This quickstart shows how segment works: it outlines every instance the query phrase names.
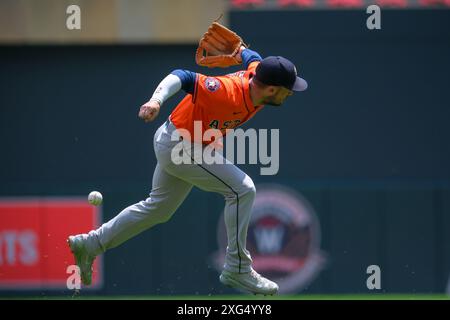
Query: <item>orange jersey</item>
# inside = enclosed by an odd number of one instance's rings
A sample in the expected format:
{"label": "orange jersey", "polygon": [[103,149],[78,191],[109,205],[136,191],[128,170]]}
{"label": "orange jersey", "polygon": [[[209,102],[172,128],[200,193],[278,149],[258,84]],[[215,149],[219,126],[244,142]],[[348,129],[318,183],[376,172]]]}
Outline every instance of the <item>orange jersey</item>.
{"label": "orange jersey", "polygon": [[194,138],[194,121],[201,121],[202,137],[204,132],[208,129],[219,129],[225,137],[226,129],[233,129],[241,125],[253,117],[256,113],[262,109],[262,106],[254,106],[251,100],[249,88],[249,80],[255,74],[255,70],[260,61],[255,61],[249,64],[248,69],[223,76],[212,77],[196,73],[195,88],[193,94],[187,94],[170,115],[170,119],[177,129],[187,129],[190,133],[193,140]]}

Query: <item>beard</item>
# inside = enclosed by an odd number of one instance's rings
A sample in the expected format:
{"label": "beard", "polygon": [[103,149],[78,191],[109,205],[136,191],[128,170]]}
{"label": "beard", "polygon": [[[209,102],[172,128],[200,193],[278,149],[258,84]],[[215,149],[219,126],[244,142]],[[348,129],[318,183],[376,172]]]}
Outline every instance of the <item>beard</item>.
{"label": "beard", "polygon": [[277,107],[283,105],[281,103],[269,102],[267,103],[266,104],[266,105],[275,106]]}
{"label": "beard", "polygon": [[274,99],[274,96],[269,96],[271,97],[266,97],[264,101],[265,106],[266,105],[275,106],[281,106],[282,104],[282,102],[279,102]]}

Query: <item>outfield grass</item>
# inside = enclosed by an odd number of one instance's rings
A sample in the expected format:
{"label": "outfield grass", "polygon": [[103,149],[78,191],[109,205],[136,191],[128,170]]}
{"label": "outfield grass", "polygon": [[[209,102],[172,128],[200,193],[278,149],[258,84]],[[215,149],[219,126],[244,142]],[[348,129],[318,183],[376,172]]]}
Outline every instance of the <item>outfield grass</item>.
{"label": "outfield grass", "polygon": [[24,297],[0,297],[0,299],[16,299],[51,300],[450,300],[450,296],[442,294],[358,294],[347,294],[325,295],[279,295],[275,296],[247,295],[213,295],[209,296],[199,295],[167,296],[96,296],[88,295],[66,296],[46,296]]}

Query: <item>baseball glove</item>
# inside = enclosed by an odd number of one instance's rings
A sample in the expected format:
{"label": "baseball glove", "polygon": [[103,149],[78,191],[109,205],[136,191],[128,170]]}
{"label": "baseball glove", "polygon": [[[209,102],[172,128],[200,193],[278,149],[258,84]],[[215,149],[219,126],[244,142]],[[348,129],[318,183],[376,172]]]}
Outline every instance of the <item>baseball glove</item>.
{"label": "baseball glove", "polygon": [[222,25],[215,20],[209,27],[207,31],[200,40],[196,53],[196,63],[201,66],[205,66],[210,68],[219,67],[225,68],[231,66],[241,64],[242,60],[237,56],[240,50],[241,46],[247,46],[239,35]]}

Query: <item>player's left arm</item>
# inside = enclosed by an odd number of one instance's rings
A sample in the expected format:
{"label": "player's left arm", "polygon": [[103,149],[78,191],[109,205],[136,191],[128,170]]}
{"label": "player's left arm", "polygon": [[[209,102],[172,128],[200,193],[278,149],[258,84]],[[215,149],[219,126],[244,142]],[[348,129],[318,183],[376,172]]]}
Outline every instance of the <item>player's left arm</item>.
{"label": "player's left arm", "polygon": [[263,60],[262,59],[258,52],[251,50],[243,46],[241,46],[241,48],[238,54],[238,58],[242,60],[243,66],[244,64],[245,69],[249,69],[248,68],[252,62],[259,61]]}

